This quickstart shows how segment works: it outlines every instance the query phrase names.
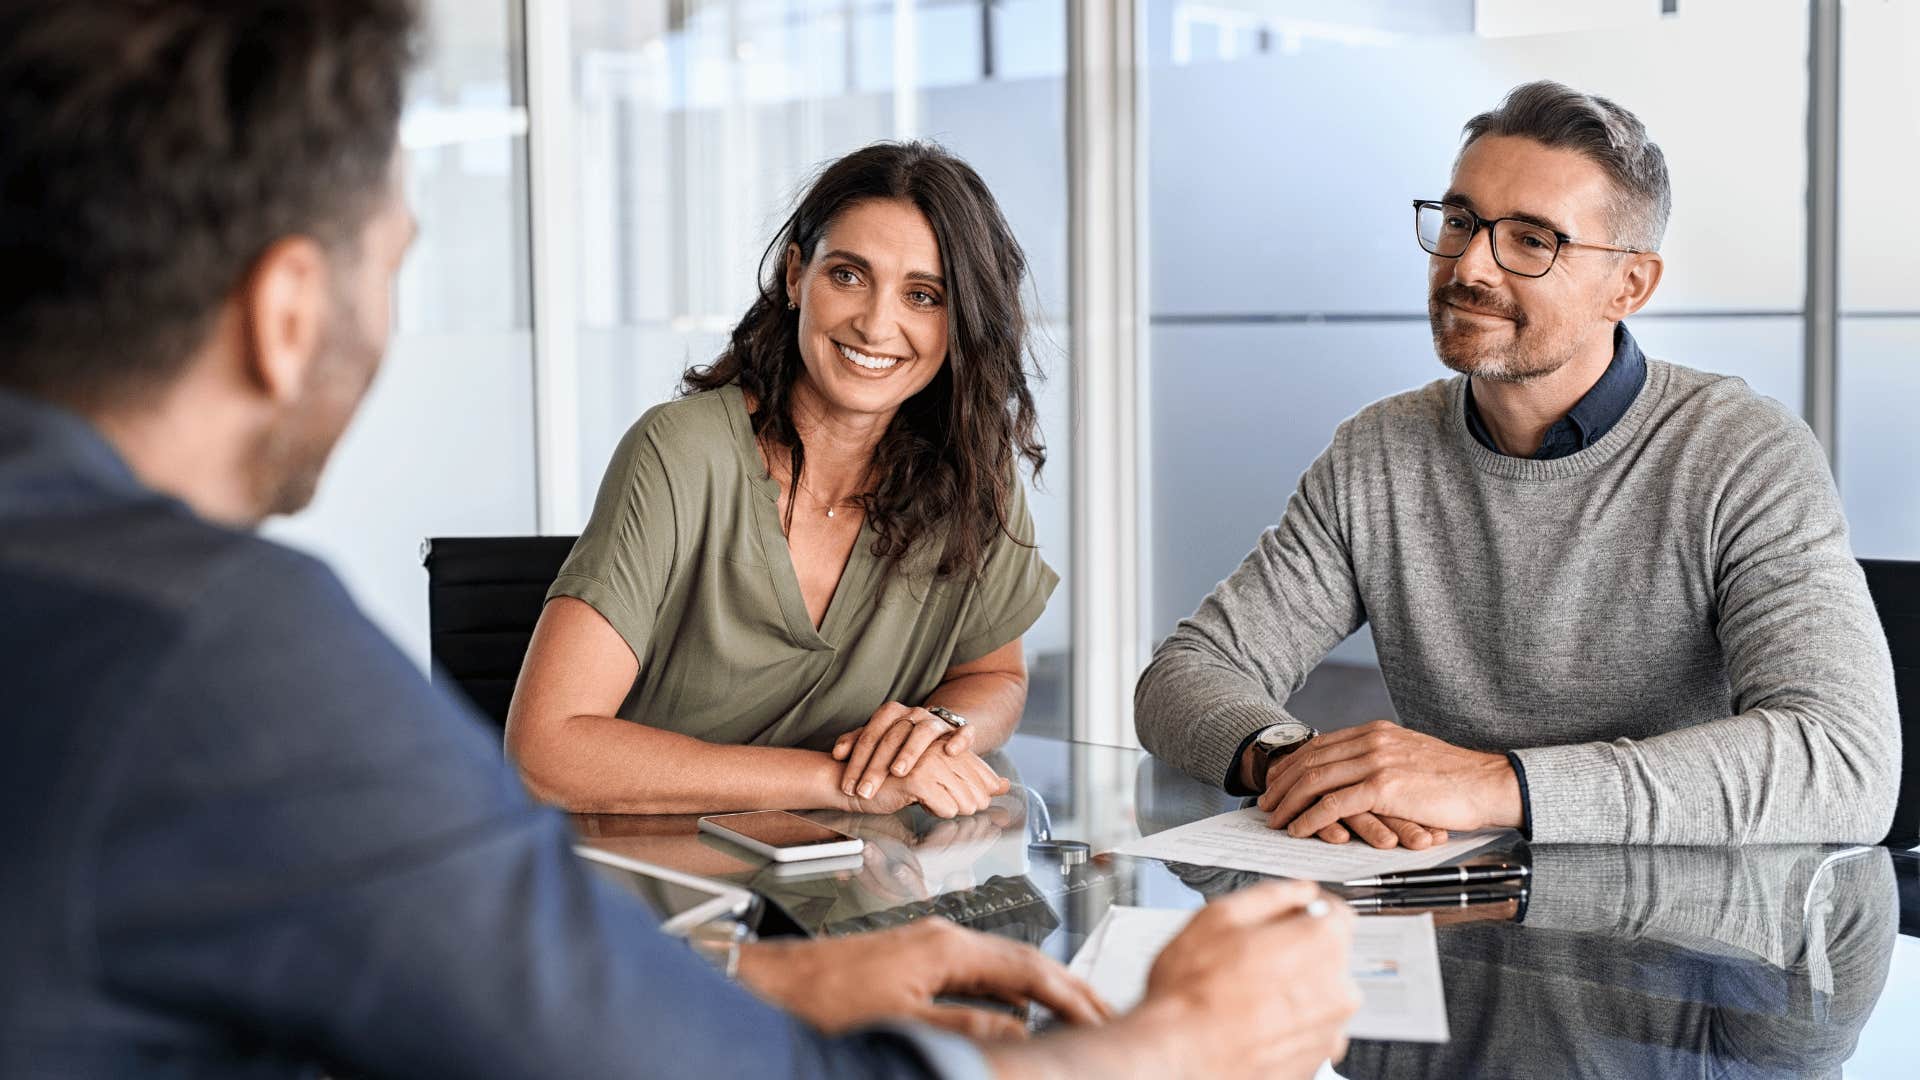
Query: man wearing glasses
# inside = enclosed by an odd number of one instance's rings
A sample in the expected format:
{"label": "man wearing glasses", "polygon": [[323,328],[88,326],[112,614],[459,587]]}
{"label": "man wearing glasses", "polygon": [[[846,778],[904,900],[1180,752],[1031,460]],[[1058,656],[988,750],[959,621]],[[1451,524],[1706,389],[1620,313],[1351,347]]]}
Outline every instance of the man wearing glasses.
{"label": "man wearing glasses", "polygon": [[[1460,376],[1377,402],[1344,423],[1242,565],[1160,647],[1136,690],[1137,729],[1144,746],[1197,777],[1249,795],[1292,835],[1425,848],[1453,829],[1516,826],[1538,842],[1661,843],[1879,842],[1889,826],[1898,782],[1900,737],[1890,659],[1823,455],[1804,423],[1742,382],[1645,357],[1622,321],[1648,303],[1663,274],[1659,246],[1671,202],[1665,159],[1635,116],[1611,102],[1548,81],[1519,86],[1495,109],[1470,120],[1447,194],[1413,203],[1417,241],[1430,258],[1429,313],[1437,356]],[[1288,715],[1286,701],[1321,657],[1368,622],[1399,718],[1323,735]]]}

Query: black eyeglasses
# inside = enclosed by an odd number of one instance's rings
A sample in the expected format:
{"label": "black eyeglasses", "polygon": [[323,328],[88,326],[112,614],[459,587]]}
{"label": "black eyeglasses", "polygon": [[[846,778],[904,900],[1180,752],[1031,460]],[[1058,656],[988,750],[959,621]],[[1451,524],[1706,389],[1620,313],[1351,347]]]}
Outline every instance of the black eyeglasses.
{"label": "black eyeglasses", "polygon": [[1535,222],[1511,217],[1487,221],[1468,208],[1456,204],[1415,199],[1416,235],[1422,249],[1441,258],[1457,258],[1464,254],[1476,233],[1483,228],[1489,231],[1492,256],[1499,267],[1514,275],[1531,278],[1543,277],[1554,264],[1561,247],[1582,246],[1624,253],[1644,253],[1642,249],[1578,239]]}

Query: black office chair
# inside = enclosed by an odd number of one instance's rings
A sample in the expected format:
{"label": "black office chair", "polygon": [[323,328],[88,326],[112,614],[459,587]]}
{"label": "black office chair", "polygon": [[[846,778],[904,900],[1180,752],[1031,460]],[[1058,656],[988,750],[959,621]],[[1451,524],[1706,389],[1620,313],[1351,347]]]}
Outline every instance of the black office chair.
{"label": "black office chair", "polygon": [[430,538],[422,545],[421,556],[429,577],[430,650],[435,663],[434,680],[449,679],[470,699],[479,712],[503,728],[512,693],[547,592],[576,541],[574,536]]}
{"label": "black office chair", "polygon": [[1893,828],[1882,844],[1899,849],[1909,849],[1920,843],[1920,562],[1861,560],[1861,565],[1891,649],[1903,738],[1901,780]]}

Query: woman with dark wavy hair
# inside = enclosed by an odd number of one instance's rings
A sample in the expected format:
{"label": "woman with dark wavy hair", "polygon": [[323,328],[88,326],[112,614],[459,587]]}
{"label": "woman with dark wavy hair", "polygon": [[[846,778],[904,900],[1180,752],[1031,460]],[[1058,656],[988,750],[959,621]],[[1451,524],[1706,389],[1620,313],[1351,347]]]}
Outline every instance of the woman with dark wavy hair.
{"label": "woman with dark wavy hair", "polygon": [[625,436],[603,481],[591,520],[550,592],[508,715],[507,747],[536,795],[576,811],[657,813],[766,808],[834,808],[887,813],[915,801],[942,818],[977,812],[1008,786],[978,755],[1003,743],[1017,725],[1027,694],[1021,636],[1041,612],[1058,578],[1038,556],[1016,462],[1045,463],[1026,373],[1025,255],[975,170],[935,145],[881,143],[853,153],[824,169],[765,253],[758,296],[715,363],[687,371],[682,398],[650,410]]}

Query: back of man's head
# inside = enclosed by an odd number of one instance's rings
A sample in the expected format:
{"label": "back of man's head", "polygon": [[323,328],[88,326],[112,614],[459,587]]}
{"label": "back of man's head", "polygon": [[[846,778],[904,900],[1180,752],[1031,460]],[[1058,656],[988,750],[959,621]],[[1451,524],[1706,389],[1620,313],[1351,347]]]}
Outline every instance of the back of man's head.
{"label": "back of man's head", "polygon": [[390,182],[389,173],[416,28],[415,3],[405,0],[0,0],[0,387],[87,408],[131,400],[173,381],[209,330],[224,300],[268,247],[286,236],[308,236],[332,250],[348,250]]}

